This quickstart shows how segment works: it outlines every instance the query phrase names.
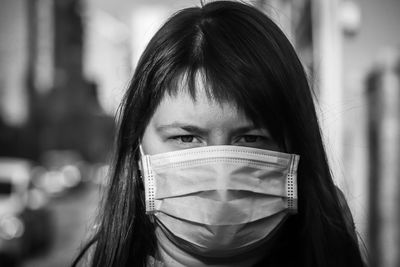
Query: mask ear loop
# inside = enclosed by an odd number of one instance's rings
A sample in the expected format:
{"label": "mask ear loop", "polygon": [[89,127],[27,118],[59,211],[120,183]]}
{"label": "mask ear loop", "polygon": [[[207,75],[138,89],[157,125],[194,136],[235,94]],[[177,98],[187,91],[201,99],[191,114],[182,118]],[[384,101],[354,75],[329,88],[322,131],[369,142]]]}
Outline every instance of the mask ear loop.
{"label": "mask ear loop", "polygon": [[138,166],[138,170],[142,172],[143,170],[143,160],[145,157],[145,156],[141,143],[139,143],[139,147],[138,145],[140,156],[139,154]]}
{"label": "mask ear loop", "polygon": [[142,160],[144,157],[145,156],[142,148],[141,144],[139,144],[139,148],[140,154],[139,159],[137,163],[138,167],[137,172],[138,181],[139,185],[139,188],[144,191],[145,190],[144,185],[144,178],[142,174],[143,170],[143,167]]}
{"label": "mask ear loop", "polygon": [[145,155],[140,141],[139,145],[139,149],[141,158],[143,158]]}

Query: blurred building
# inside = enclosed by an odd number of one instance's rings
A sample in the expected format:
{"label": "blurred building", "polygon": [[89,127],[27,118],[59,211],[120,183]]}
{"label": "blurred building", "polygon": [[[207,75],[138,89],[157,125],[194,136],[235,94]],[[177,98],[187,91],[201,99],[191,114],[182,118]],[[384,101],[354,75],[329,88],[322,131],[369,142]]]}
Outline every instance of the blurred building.
{"label": "blurred building", "polygon": [[[2,31],[1,41],[6,40],[4,51],[0,55],[0,62],[8,62],[12,64],[1,64],[1,90],[3,97],[0,105],[4,122],[2,133],[2,155],[27,157],[37,160],[43,152],[50,149],[55,150],[74,150],[78,152],[88,161],[95,162],[105,160],[113,142],[114,122],[113,118],[105,113],[99,103],[96,82],[88,81],[83,75],[83,43],[84,29],[82,19],[82,2],[74,0],[25,0],[13,1],[2,1],[2,8],[5,16]],[[20,59],[18,65],[11,60],[13,56]]]}
{"label": "blurred building", "polygon": [[369,166],[367,168],[369,172],[369,210],[370,218],[368,230],[369,230],[369,243],[371,254],[371,266],[399,266],[400,262],[399,249],[400,251],[400,230],[399,226],[400,216],[400,211],[399,207],[400,199],[398,192],[400,188],[400,170],[399,166],[400,158],[400,57],[400,46],[399,48],[387,49],[368,76],[367,83],[368,115]]}
{"label": "blurred building", "polygon": [[10,125],[19,125],[27,120],[27,99],[24,88],[25,88],[24,76],[25,76],[27,52],[26,48],[27,44],[27,28],[25,0],[16,0],[14,1],[2,1],[0,11],[0,115],[0,122]]}

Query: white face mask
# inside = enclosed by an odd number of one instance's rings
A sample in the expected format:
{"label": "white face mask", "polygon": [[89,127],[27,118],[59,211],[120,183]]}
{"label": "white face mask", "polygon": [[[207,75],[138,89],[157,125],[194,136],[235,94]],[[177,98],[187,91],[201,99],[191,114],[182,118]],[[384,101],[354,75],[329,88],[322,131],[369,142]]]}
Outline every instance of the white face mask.
{"label": "white face mask", "polygon": [[297,155],[240,146],[207,146],[152,155],[142,155],[141,162],[145,190],[146,204],[146,212],[154,220],[156,224],[173,243],[185,251],[205,257],[227,257],[247,252],[264,244],[268,236],[288,214],[297,212],[297,167],[299,159]]}

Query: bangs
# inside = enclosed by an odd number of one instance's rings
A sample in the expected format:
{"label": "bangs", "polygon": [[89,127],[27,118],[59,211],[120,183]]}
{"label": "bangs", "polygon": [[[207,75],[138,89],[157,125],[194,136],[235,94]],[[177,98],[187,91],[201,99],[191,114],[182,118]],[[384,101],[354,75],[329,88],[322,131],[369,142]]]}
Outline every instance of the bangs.
{"label": "bangs", "polygon": [[245,111],[243,97],[234,92],[240,91],[238,90],[232,90],[232,87],[224,83],[214,75],[210,76],[207,73],[204,68],[202,69],[186,69],[171,77],[169,84],[165,88],[166,93],[173,97],[180,93],[184,93],[189,94],[193,101],[197,101],[197,96],[200,91],[205,93],[205,94],[209,100],[221,104],[228,103],[235,106],[238,110]]}
{"label": "bangs", "polygon": [[[193,68],[193,66],[186,66],[186,69],[167,73],[165,82],[162,87],[163,89],[162,95],[167,94],[171,96],[176,96],[181,93],[187,93],[195,101],[200,91],[203,91],[209,100],[221,104],[229,104],[245,114],[248,119],[257,127],[262,127],[268,129],[271,133],[274,139],[279,145],[284,146],[282,132],[281,122],[280,117],[275,115],[276,111],[270,109],[277,105],[269,102],[274,98],[265,98],[266,91],[269,86],[264,85],[255,77],[254,73],[238,72],[234,75],[225,69],[208,64],[200,68]],[[274,133],[280,133],[275,135]]]}

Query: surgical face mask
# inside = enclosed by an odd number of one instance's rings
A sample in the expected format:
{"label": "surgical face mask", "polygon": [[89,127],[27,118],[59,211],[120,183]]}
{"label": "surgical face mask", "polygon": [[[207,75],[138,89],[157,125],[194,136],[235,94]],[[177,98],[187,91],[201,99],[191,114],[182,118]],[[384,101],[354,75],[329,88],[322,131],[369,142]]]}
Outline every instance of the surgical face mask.
{"label": "surgical face mask", "polygon": [[241,254],[256,248],[265,243],[270,233],[286,218],[288,214],[297,212],[297,167],[299,159],[297,155],[240,146],[207,146],[152,155],[144,155],[142,149],[141,166],[145,189],[146,207],[146,212],[167,237],[178,247],[190,253],[205,257],[226,257]]}

